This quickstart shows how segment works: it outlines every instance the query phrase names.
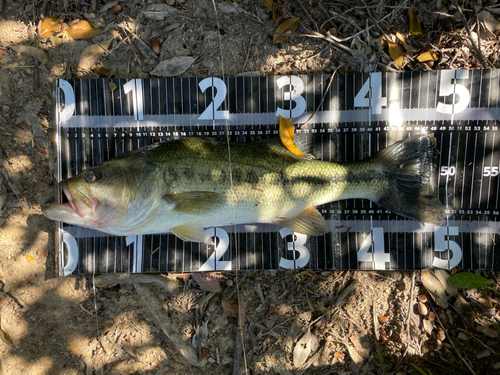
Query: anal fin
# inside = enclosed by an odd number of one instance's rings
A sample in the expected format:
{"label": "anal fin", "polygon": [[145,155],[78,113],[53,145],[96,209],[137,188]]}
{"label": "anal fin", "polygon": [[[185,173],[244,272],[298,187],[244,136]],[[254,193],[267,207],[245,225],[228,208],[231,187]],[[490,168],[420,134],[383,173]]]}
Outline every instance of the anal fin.
{"label": "anal fin", "polygon": [[321,214],[312,205],[300,213],[292,217],[284,219],[274,222],[275,223],[299,233],[305,234],[311,236],[317,236],[325,234],[329,231],[326,222]]}
{"label": "anal fin", "polygon": [[200,223],[195,222],[178,226],[175,227],[170,230],[174,235],[187,242],[209,242],[210,238],[203,228]]}

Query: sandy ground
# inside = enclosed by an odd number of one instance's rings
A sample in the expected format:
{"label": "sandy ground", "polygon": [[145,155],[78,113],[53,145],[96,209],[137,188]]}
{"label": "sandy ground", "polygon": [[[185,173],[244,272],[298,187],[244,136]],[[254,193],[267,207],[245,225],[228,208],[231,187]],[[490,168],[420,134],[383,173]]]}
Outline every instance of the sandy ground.
{"label": "sandy ground", "polygon": [[[159,62],[177,56],[199,57],[183,76],[308,74],[329,73],[344,63],[338,73],[386,70],[415,70],[498,67],[498,24],[490,20],[492,31],[479,27],[471,2],[460,3],[463,17],[455,5],[439,1],[385,1],[336,1],[281,1],[275,4],[275,18],[301,17],[300,24],[290,38],[273,45],[276,28],[272,12],[259,0],[239,0],[214,4],[207,0],[187,0],[173,3],[174,11],[159,1],[120,2],[121,10],[113,15],[117,2],[65,0],[5,1],[0,2],[0,248],[1,372],[7,374],[122,374],[239,374],[419,373],[417,368],[434,373],[494,373],[500,371],[498,307],[483,309],[480,298],[495,295],[490,289],[463,291],[445,309],[428,298],[425,307],[438,315],[434,320],[418,312],[416,296],[428,294],[420,282],[420,272],[261,272],[202,276],[208,286],[185,275],[122,277],[61,278],[56,274],[55,225],[41,214],[41,207],[54,200],[55,188],[52,172],[54,151],[50,130],[53,113],[52,92],[56,78],[99,78],[98,68],[104,66],[114,78],[147,78]],[[108,30],[92,38],[75,40],[64,33],[42,37],[41,21],[53,16],[63,31],[81,18]],[[398,29],[408,45],[403,69],[395,65],[381,36],[394,34]],[[112,34],[114,38],[107,54],[101,54],[87,70],[80,63],[81,52],[92,44],[105,42]],[[408,6],[420,17],[423,33],[409,39]],[[420,63],[416,58],[422,51],[439,50],[439,61]],[[157,3],[164,12],[154,19],[145,15]],[[488,271],[482,275],[494,281],[493,289],[499,290],[496,275]],[[481,55],[473,49],[470,39],[480,41]],[[151,50],[152,39],[159,40],[159,52]],[[465,308],[474,311],[474,316],[458,313]],[[220,285],[222,290],[214,294],[206,290]],[[26,50],[18,46],[31,46],[38,50]],[[353,290],[339,301],[344,290]],[[351,37],[368,28],[359,38]],[[340,41],[326,37],[328,32]]]}

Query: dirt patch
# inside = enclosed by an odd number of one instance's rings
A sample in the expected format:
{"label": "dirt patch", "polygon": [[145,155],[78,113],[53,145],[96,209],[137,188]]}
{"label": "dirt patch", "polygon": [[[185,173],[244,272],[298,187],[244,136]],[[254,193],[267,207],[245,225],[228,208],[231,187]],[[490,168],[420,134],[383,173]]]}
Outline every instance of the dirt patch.
{"label": "dirt patch", "polygon": [[[121,10],[113,15],[110,8],[118,2],[60,0],[56,2],[39,1],[0,1],[0,229],[1,327],[6,334],[0,345],[1,366],[4,373],[74,374],[93,368],[96,374],[147,373],[172,374],[204,373],[208,374],[233,373],[234,364],[241,364],[239,373],[416,373],[415,366],[432,369],[432,373],[445,373],[445,369],[460,373],[470,372],[465,362],[478,374],[499,371],[498,304],[487,313],[478,300],[486,295],[496,296],[488,289],[461,294],[473,315],[462,312],[453,296],[455,307],[441,308],[429,298],[427,307],[434,310],[444,327],[417,312],[417,295],[427,293],[419,281],[419,272],[414,281],[411,273],[321,272],[286,272],[228,273],[221,278],[222,291],[214,294],[201,290],[191,278],[171,276],[167,286],[147,278],[99,282],[91,278],[58,278],[55,272],[54,224],[41,215],[41,206],[54,199],[53,146],[49,123],[53,120],[53,82],[58,78],[99,77],[98,68],[103,67],[115,78],[147,78],[158,63],[175,56],[197,57],[183,76],[261,75],[330,73],[343,63],[339,73],[384,70],[421,70],[449,68],[499,68],[497,30],[485,31],[471,2],[443,5],[438,1],[384,2],[278,1],[275,12],[283,19],[301,17],[300,26],[278,45],[271,42],[277,27],[263,1],[215,2],[203,0],[174,1],[173,10],[160,1],[120,2]],[[48,17],[61,17],[63,31],[82,18],[107,31],[91,39],[39,38],[40,22]],[[109,51],[98,56],[93,67],[84,71],[78,66],[84,49],[92,45],[105,42],[112,35]],[[318,342],[299,370],[294,364],[294,353],[299,341],[309,330]],[[423,34],[408,37],[407,10],[410,6],[420,18]],[[394,64],[384,35],[404,47],[403,69]],[[223,308],[223,300],[235,304],[239,301],[246,304],[243,324]],[[44,64],[39,57],[10,48],[17,45],[34,46],[48,56]],[[431,50],[439,52],[436,61],[418,62],[419,54]],[[339,302],[338,298],[354,279],[358,285]],[[152,39],[159,40],[160,50],[156,53],[151,46]],[[154,5],[165,11],[147,16]],[[395,29],[401,32],[406,41],[396,41]],[[483,274],[496,282],[493,288],[499,290],[495,274]],[[500,17],[492,7],[493,17]]]}

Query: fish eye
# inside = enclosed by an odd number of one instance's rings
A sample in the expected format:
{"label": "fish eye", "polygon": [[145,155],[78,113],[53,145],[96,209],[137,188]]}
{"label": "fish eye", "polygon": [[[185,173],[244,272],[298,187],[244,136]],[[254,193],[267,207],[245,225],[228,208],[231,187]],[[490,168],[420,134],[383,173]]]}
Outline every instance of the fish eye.
{"label": "fish eye", "polygon": [[100,176],[98,173],[94,172],[88,172],[86,176],[86,181],[90,183],[92,183],[96,181]]}

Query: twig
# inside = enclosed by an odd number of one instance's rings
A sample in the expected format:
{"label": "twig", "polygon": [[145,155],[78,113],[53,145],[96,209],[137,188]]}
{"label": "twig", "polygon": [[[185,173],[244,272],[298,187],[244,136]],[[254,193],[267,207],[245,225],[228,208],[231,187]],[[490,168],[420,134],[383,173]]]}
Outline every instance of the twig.
{"label": "twig", "polygon": [[307,15],[315,26],[317,32],[319,32],[320,31],[316,22],[309,13],[303,5],[302,2],[302,0],[297,0],[298,4],[300,5],[303,10]]}
{"label": "twig", "polygon": [[253,40],[253,35],[251,35],[250,42],[249,41],[248,51],[246,57],[246,58],[242,71],[243,74],[245,71],[246,66],[248,62],[251,49]]}
{"label": "twig", "polygon": [[201,344],[200,325],[201,317],[200,307],[196,307],[195,318],[195,331],[197,343],[198,361],[201,362],[203,358],[203,356]]}
{"label": "twig", "polygon": [[232,374],[234,375],[238,375],[241,367],[243,348],[242,329],[241,331],[239,327],[237,327],[236,332],[236,339],[234,353],[233,365],[233,369]]}
{"label": "twig", "polygon": [[406,335],[407,345],[400,362],[400,364],[405,357],[411,345],[411,333],[410,328],[411,314],[411,310],[413,302],[413,294],[415,283],[415,271],[412,271],[412,279],[410,293],[410,297],[409,301],[407,318],[406,323]]}
{"label": "twig", "polygon": [[330,78],[329,82],[324,92],[324,94],[319,104],[314,112],[308,120],[301,125],[301,129],[302,128],[306,125],[312,120],[319,110],[319,109],[322,105],[328,93],[332,82],[335,75],[339,68],[343,66],[345,64],[340,64],[335,70],[332,74]]}
{"label": "twig", "polygon": [[450,337],[449,333],[444,326],[441,321],[433,305],[431,304],[430,306],[433,311],[435,314],[436,321],[437,321],[445,333],[447,338],[451,345],[455,350],[458,356],[473,375],[475,375],[475,373],[466,359],[462,357],[462,356]]}
{"label": "twig", "polygon": [[481,340],[466,330],[462,329],[457,327],[458,330],[463,332],[469,335],[487,349],[490,350],[491,353],[495,355],[497,354],[496,350],[492,349],[491,347],[487,345]]}
{"label": "twig", "polygon": [[[485,69],[492,66],[487,62],[487,61],[478,47],[472,36],[472,33],[469,27],[468,22],[464,15],[460,6],[455,0],[454,4],[457,8],[465,25],[469,38],[471,45],[475,53],[476,57],[481,63]],[[478,34],[478,41],[479,39],[479,32]]]}
{"label": "twig", "polygon": [[339,294],[337,298],[334,306],[337,307],[341,304],[346,297],[355,289],[358,284],[358,280],[354,280]]}

